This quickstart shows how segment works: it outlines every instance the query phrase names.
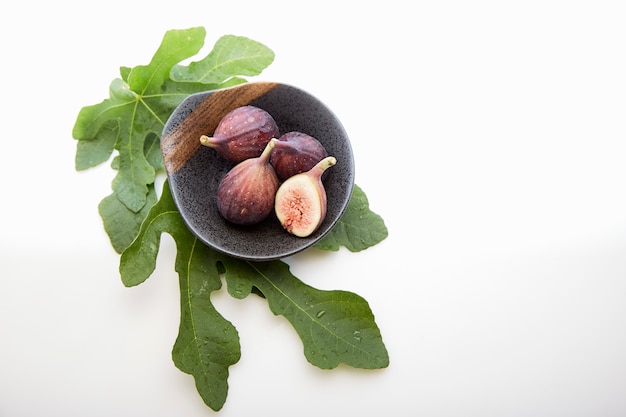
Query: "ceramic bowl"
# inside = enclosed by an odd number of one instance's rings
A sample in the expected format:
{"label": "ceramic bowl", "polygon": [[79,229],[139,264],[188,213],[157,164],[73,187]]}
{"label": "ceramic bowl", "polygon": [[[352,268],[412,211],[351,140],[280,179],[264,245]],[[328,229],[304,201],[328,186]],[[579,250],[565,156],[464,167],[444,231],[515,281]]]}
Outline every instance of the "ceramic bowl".
{"label": "ceramic bowl", "polygon": [[[176,108],[165,125],[161,140],[161,149],[172,195],[181,215],[191,232],[207,245],[230,256],[252,261],[264,261],[284,258],[297,253],[315,244],[332,229],[346,209],[354,186],[354,161],[351,145],[345,129],[332,111],[314,96],[296,87],[280,83],[264,82],[251,82],[232,87],[193,94],[188,97]],[[252,105],[266,110],[276,121],[281,135],[290,131],[299,131],[317,138],[337,161],[336,165],[328,169],[324,182],[327,195],[327,215],[318,230],[308,237],[296,237],[284,230],[273,213],[261,223],[250,226],[239,226],[226,221],[217,211],[216,194],[219,183],[223,177],[235,164],[224,160],[214,149],[200,145],[200,135],[212,135],[222,117],[235,108],[244,105]]]}

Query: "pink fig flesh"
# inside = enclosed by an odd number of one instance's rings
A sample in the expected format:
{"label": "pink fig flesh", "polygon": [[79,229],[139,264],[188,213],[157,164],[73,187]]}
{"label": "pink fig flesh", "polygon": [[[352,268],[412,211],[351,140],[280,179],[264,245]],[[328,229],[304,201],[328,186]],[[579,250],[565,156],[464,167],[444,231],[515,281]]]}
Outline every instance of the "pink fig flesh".
{"label": "pink fig flesh", "polygon": [[306,172],[294,175],[283,182],[277,190],[274,207],[276,215],[283,228],[293,235],[300,237],[307,237],[316,231],[325,219],[327,208],[327,198],[322,179],[323,173],[337,162],[334,156],[327,156]]}
{"label": "pink fig flesh", "polygon": [[280,137],[275,147],[272,151],[270,161],[275,169],[279,179],[283,181],[292,176],[309,170],[316,164],[328,155],[324,146],[315,138],[302,132],[293,131],[284,134]]}
{"label": "pink fig flesh", "polygon": [[212,137],[203,134],[199,139],[202,145],[213,148],[224,158],[229,161],[237,163],[260,155],[270,140],[279,136],[279,130],[275,121],[269,113],[255,106],[248,105],[236,108],[225,115],[219,123]]}
{"label": "pink fig flesh", "polygon": [[273,208],[275,195],[279,185],[279,181],[273,168],[269,162],[269,157],[276,139],[271,139],[265,149],[259,157],[251,158],[241,162],[231,169],[220,182],[217,192],[217,207],[220,214],[230,222],[241,225],[251,225],[261,222],[271,214]]}

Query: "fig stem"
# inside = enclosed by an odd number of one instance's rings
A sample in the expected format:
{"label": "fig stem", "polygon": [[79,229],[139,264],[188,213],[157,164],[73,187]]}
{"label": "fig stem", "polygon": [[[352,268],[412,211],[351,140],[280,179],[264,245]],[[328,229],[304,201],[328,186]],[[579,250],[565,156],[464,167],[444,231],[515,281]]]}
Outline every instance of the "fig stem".
{"label": "fig stem", "polygon": [[278,140],[279,139],[273,138],[267,143],[267,144],[259,158],[260,159],[264,161],[268,160],[270,156],[272,150],[275,146],[275,145]]}
{"label": "fig stem", "polygon": [[286,141],[282,140],[277,140],[275,144],[276,148],[289,149],[293,149],[293,145],[290,143]]}
{"label": "fig stem", "polygon": [[205,146],[210,147],[215,147],[215,143],[212,140],[212,138],[206,135],[201,135],[200,139],[200,143]]}
{"label": "fig stem", "polygon": [[312,169],[312,171],[316,171],[320,175],[327,169],[336,164],[337,162],[336,158],[332,156],[328,156],[317,163]]}

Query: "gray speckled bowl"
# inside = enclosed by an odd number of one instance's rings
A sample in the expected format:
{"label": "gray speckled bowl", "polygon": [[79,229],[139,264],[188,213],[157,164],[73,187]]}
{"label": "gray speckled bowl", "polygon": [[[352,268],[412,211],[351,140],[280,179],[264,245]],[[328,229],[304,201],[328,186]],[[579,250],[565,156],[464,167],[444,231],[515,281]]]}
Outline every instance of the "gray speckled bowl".
{"label": "gray speckled bowl", "polygon": [[[354,160],[349,139],[342,125],[333,112],[317,99],[301,89],[280,83],[252,82],[224,89],[194,94],[185,99],[174,111],[165,125],[161,141],[161,148],[172,194],[182,217],[191,231],[204,243],[226,254],[239,258],[254,261],[265,261],[283,258],[301,251],[317,242],[332,229],[347,207],[354,185]],[[202,134],[212,135],[222,117],[234,108],[249,104],[264,109],[275,118],[281,134],[291,131],[299,131],[317,138],[325,147],[329,154],[336,157],[338,164],[328,169],[324,182],[328,200],[326,217],[319,229],[310,236],[303,238],[291,235],[282,228],[274,214],[261,223],[251,226],[238,226],[228,222],[217,212],[216,193],[220,180],[234,165],[217,154],[215,150],[201,145],[199,139]]]}

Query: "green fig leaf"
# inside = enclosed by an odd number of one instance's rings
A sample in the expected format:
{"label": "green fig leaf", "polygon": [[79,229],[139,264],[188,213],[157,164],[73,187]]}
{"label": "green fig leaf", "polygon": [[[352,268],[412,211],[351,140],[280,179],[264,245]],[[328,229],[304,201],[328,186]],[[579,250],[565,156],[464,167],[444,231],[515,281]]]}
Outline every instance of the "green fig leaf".
{"label": "green fig leaf", "polygon": [[[215,310],[210,295],[222,287],[222,276],[226,280],[228,292],[235,298],[242,299],[253,293],[264,296],[273,314],[284,316],[293,326],[302,341],[305,357],[313,365],[323,369],[335,368],[341,363],[358,368],[375,369],[388,367],[389,357],[369,305],[362,297],[347,291],[322,291],[305,284],[291,273],[287,264],[281,261],[255,263],[229,257],[203,244],[188,229],[176,207],[166,179],[159,199],[155,189],[156,174],[164,170],[159,141],[162,129],[174,109],[183,99],[196,92],[228,87],[246,82],[245,76],[257,75],[274,60],[274,53],[263,45],[244,37],[229,35],[221,37],[207,56],[185,66],[179,63],[194,56],[203,46],[206,30],[198,28],[168,31],[148,66],[120,67],[120,77],[110,82],[109,97],[100,103],[81,108],[71,134],[77,141],[75,170],[85,170],[110,160],[116,175],[112,182],[112,193],[101,201],[98,207],[105,230],[120,258],[119,271],[123,285],[131,287],[142,283],[154,273],[162,234],[170,234],[176,243],[175,269],[179,278],[181,312],[178,336],[172,349],[172,359],[180,370],[193,376],[198,392],[205,403],[216,412],[223,407],[227,396],[229,367],[239,361],[241,353],[239,336],[235,327]],[[347,211],[334,229],[316,245],[319,249],[338,250],[342,245],[352,251],[362,250],[387,238],[387,230],[380,216],[372,212],[363,191],[355,186]]]}
{"label": "green fig leaf", "polygon": [[[258,51],[267,48],[247,38],[230,36],[227,43],[219,42],[214,46],[214,50],[224,52],[225,47],[236,49],[238,58],[235,62],[230,55],[210,52],[211,62],[222,71],[215,77],[205,73],[196,76],[203,79],[203,83],[186,80],[182,82],[171,80],[170,75],[171,70],[182,61],[195,55],[203,45],[206,32],[202,26],[183,30],[170,30],[165,34],[159,47],[148,65],[120,68],[120,78],[114,79],[109,88],[109,97],[98,104],[84,107],[79,112],[72,133],[77,142],[75,165],[76,170],[85,170],[107,161],[117,151],[111,166],[118,172],[112,182],[113,196],[101,202],[101,212],[106,231],[115,249],[119,251],[128,240],[131,230],[137,231],[136,223],[144,218],[154,201],[149,195],[157,173],[164,170],[160,146],[160,137],[165,123],[178,104],[192,93],[236,85],[247,81],[240,76],[263,70]],[[124,222],[114,218],[124,212],[124,218],[130,220],[134,227],[127,228]],[[134,215],[127,214],[117,203],[123,204]],[[191,66],[187,71],[190,78],[196,73]]]}
{"label": "green fig leaf", "polygon": [[228,80],[235,74],[254,76],[259,74],[274,61],[274,52],[262,44],[242,36],[224,35],[217,41],[213,49],[204,59],[192,63],[187,66],[178,65],[173,68],[171,74],[172,79],[176,81],[208,83],[222,83]]}
{"label": "green fig leaf", "polygon": [[388,367],[389,357],[373,314],[366,300],[354,293],[338,290],[328,291],[316,289],[305,284],[291,273],[288,265],[280,261],[250,263],[246,267],[237,261],[224,259],[225,276],[230,294],[237,298],[244,298],[256,287],[267,300],[271,311],[276,315],[282,315],[290,322],[298,334],[303,344],[305,357],[313,365],[323,369],[333,369],[341,363],[357,368],[374,369]]}
{"label": "green fig leaf", "polygon": [[388,231],[382,217],[370,210],[368,200],[366,195],[361,188],[355,185],[347,208],[339,221],[324,238],[315,244],[315,247],[322,250],[337,251],[342,245],[352,252],[359,252],[377,244],[388,237]]}
{"label": "green fig leaf", "polygon": [[178,335],[172,351],[172,357],[175,364],[180,370],[193,376],[198,391],[204,402],[215,411],[221,409],[227,398],[228,386],[228,367],[239,360],[240,356],[239,336],[234,326],[217,312],[210,299],[210,293],[221,288],[221,281],[217,254],[198,240],[187,228],[173,201],[169,187],[166,180],[160,200],[153,206],[142,225],[138,237],[121,255],[120,270],[122,281],[126,286],[135,286],[145,281],[154,271],[162,233],[167,233],[175,239],[177,251],[175,268],[178,274],[181,298],[181,316]]}
{"label": "green fig leaf", "polygon": [[106,232],[115,251],[121,254],[123,250],[131,244],[137,235],[144,220],[152,206],[156,203],[157,199],[154,184],[150,184],[147,199],[147,203],[138,213],[131,210],[120,201],[115,194],[111,194],[103,199],[98,206],[99,213],[103,221],[103,225]]}
{"label": "green fig leaf", "polygon": [[[158,135],[154,134],[150,134],[146,136],[144,144],[144,154],[149,164],[154,168],[156,172],[163,171],[164,169],[164,165],[160,145],[160,139]],[[153,201],[151,205],[155,203]]]}
{"label": "green fig leaf", "polygon": [[82,171],[98,165],[107,161],[111,156],[119,137],[119,122],[116,120],[108,120],[102,124],[99,133],[95,138],[91,139],[80,140],[77,145],[75,160],[75,167],[77,171]]}

